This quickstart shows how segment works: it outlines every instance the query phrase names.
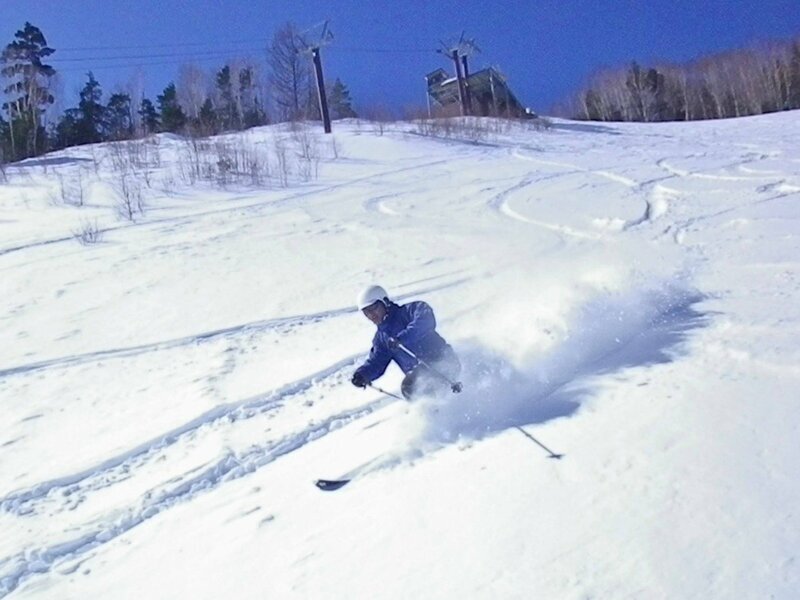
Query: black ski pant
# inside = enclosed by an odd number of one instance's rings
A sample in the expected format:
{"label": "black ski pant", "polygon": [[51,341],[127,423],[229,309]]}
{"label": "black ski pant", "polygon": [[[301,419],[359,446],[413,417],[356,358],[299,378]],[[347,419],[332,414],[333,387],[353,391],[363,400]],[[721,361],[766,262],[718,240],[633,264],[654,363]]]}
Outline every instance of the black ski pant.
{"label": "black ski pant", "polygon": [[461,363],[453,350],[448,344],[436,361],[426,361],[437,373],[428,368],[424,365],[420,364],[407,374],[401,383],[401,391],[406,400],[413,400],[422,397],[439,395],[450,391],[450,383],[442,375],[451,381],[456,380],[461,370]]}

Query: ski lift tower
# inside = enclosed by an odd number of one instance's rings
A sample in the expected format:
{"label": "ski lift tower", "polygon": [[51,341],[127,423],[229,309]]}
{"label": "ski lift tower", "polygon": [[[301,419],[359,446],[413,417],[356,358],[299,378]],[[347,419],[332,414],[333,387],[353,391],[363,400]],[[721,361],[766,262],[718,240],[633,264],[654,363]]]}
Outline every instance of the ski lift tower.
{"label": "ski lift tower", "polygon": [[461,110],[461,115],[464,116],[472,114],[470,93],[468,81],[469,76],[468,63],[468,57],[481,51],[473,39],[465,39],[463,30],[458,40],[449,43],[441,42],[442,48],[438,51],[453,60],[458,84],[459,98]]}
{"label": "ski lift tower", "polygon": [[[303,53],[311,56],[315,72],[320,111],[322,117],[325,134],[331,133],[331,124],[324,81],[320,52],[321,47],[325,46],[332,42],[334,36],[328,27],[329,20],[310,28],[298,35],[297,43]],[[319,30],[319,34],[315,33]]]}

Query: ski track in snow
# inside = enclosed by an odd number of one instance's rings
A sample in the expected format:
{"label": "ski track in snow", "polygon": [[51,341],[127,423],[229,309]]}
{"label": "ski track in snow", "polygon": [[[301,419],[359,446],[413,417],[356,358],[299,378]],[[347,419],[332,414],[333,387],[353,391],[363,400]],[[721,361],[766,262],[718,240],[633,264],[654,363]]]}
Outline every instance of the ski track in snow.
{"label": "ski track in snow", "polygon": [[499,209],[501,213],[515,220],[537,226],[554,232],[561,235],[581,239],[597,240],[602,238],[602,235],[577,230],[565,225],[554,224],[536,220],[522,215],[511,208],[508,202],[503,202]]}
{"label": "ski track in snow", "polygon": [[[667,157],[656,159],[653,166],[666,172],[666,176],[654,178],[644,181],[637,181],[605,169],[589,169],[572,163],[542,159],[527,155],[517,147],[511,153],[516,158],[545,166],[562,168],[563,172],[536,178],[530,172],[524,180],[499,194],[489,203],[492,208],[513,219],[548,229],[563,235],[588,239],[602,239],[604,235],[581,231],[559,224],[544,222],[524,215],[513,209],[509,202],[509,196],[535,183],[551,179],[579,174],[591,174],[623,185],[638,199],[643,202],[645,207],[641,217],[623,222],[620,230],[624,231],[652,223],[665,215],[670,210],[670,206],[686,195],[680,188],[680,181],[695,179],[712,183],[737,183],[746,182],[756,184],[756,191],[762,193],[779,192],[772,197],[747,203],[744,207],[767,202],[800,192],[800,186],[785,182],[780,171],[762,171],[744,166],[780,155],[780,152],[768,151],[752,152],[732,162],[716,167],[718,171],[736,170],[746,174],[734,175],[689,171],[673,166]],[[734,209],[710,214],[702,219],[717,217]],[[691,223],[684,223],[677,228],[684,233]],[[676,243],[681,243],[683,236],[673,232]],[[663,183],[672,180],[670,187]],[[765,179],[772,182],[763,183]]]}
{"label": "ski track in snow", "polygon": [[578,174],[590,174],[598,176],[630,188],[635,188],[640,186],[639,182],[605,169],[589,169],[574,164],[545,160],[526,155],[520,152],[517,148],[513,154],[516,158],[548,166],[555,166],[569,170],[559,175]]}
{"label": "ski track in snow", "polygon": [[649,224],[663,216],[668,212],[671,204],[683,195],[677,190],[663,185],[659,183],[651,184],[649,195],[645,200],[646,207],[644,213],[641,218],[630,221],[624,224],[623,230],[629,229],[644,224]]}
{"label": "ski track in snow", "polygon": [[363,204],[364,209],[369,211],[378,212],[391,217],[396,217],[401,216],[401,213],[393,209],[386,205],[385,201],[399,197],[400,193],[395,193],[391,194],[387,194],[368,199]]}
{"label": "ski track in snow", "polygon": [[[313,313],[256,321],[168,340],[122,348],[118,348],[62,357],[0,369],[0,378],[23,374],[44,369],[74,366],[108,359],[125,358],[220,339],[236,337],[252,333],[266,332],[277,329],[299,327],[355,313],[356,309],[352,307],[344,307]],[[402,295],[397,295],[398,299],[426,294],[463,283],[469,279],[462,278],[415,290]],[[431,281],[462,273],[462,270],[427,278]]]}
{"label": "ski track in snow", "polygon": [[[417,163],[412,165],[375,173],[369,175],[322,187],[315,186],[313,189],[292,193],[284,197],[263,199],[253,202],[248,199],[245,203],[214,209],[198,211],[188,215],[184,214],[172,217],[166,217],[158,219],[151,219],[143,223],[132,223],[100,229],[101,234],[124,229],[158,226],[168,223],[181,224],[201,217],[239,212],[244,213],[277,208],[292,204],[299,200],[318,195],[324,195],[333,191],[393,175],[401,174],[411,170],[421,169],[451,162],[450,160],[436,160]],[[75,236],[71,235],[36,241],[5,248],[0,248],[0,257],[22,251],[62,243],[75,243]]]}
{"label": "ski track in snow", "polygon": [[[661,167],[669,173],[684,178],[694,178],[714,181],[737,182],[748,182],[761,179],[773,179],[775,174],[751,174],[743,176],[719,174],[689,171],[675,167],[669,164],[666,159],[662,159],[657,162]],[[742,160],[717,168],[721,170],[735,168],[739,169],[743,165],[753,161],[751,160]]]}
{"label": "ski track in snow", "polygon": [[509,196],[521,191],[537,183],[548,180],[568,175],[571,173],[561,173],[537,177],[532,172],[518,182],[492,197],[488,202],[488,206],[495,211],[517,221],[537,226],[555,233],[559,235],[584,239],[601,239],[601,235],[583,232],[574,229],[567,226],[536,220],[525,216],[514,210],[509,203]]}
{"label": "ski track in snow", "polygon": [[104,350],[83,354],[57,358],[4,369],[0,369],[0,377],[5,377],[53,367],[71,366],[113,358],[126,358],[151,352],[170,349],[183,346],[191,345],[220,338],[233,337],[253,332],[263,332],[284,327],[299,326],[309,323],[315,323],[327,319],[354,312],[351,307],[305,315],[286,317],[253,322],[201,333],[174,339],[129,347]]}
{"label": "ski track in snow", "polygon": [[[643,200],[645,208],[641,217],[624,222],[619,229],[624,230],[653,220],[666,212],[664,195],[658,185],[661,178],[643,182],[637,181],[606,169],[588,169],[575,164],[541,159],[529,156],[515,149],[512,154],[519,159],[547,166],[552,166],[565,169],[565,171],[538,179],[537,182],[555,178],[581,174],[590,174],[624,186],[626,191]],[[604,234],[577,230],[564,225],[548,223],[525,216],[516,211],[509,205],[507,196],[521,187],[506,190],[502,198],[498,198],[494,204],[501,212],[514,219],[558,232],[568,236],[585,239],[598,240],[603,238]],[[648,196],[645,192],[654,186],[656,191]]]}
{"label": "ski track in snow", "polygon": [[[336,414],[324,420],[278,440],[257,445],[238,455],[228,453],[193,477],[184,480],[174,487],[144,498],[137,507],[125,509],[120,517],[117,510],[113,519],[93,525],[90,531],[78,534],[75,538],[49,547],[25,549],[12,556],[0,559],[0,599],[12,592],[24,578],[49,571],[57,566],[65,573],[71,573],[80,566],[80,560],[72,565],[64,565],[69,561],[79,559],[86,553],[112,540],[171,507],[196,495],[215,488],[225,482],[234,480],[249,474],[281,457],[354,421],[364,417],[396,400],[385,396],[361,407]],[[68,484],[69,479],[97,477],[143,453],[157,453],[163,446],[163,441],[156,440],[116,460],[112,460],[82,474],[38,486],[33,491],[1,501],[3,508],[22,515],[21,508],[31,501]],[[278,393],[276,398],[265,399],[260,407],[251,403],[245,407],[250,410],[235,418],[231,422],[274,408],[274,404],[296,394],[300,394],[313,384],[314,376],[295,384],[288,389]],[[200,426],[232,415],[234,411],[227,411],[221,415],[206,415],[182,428],[165,436],[164,441],[171,443]],[[341,367],[337,365],[331,371],[338,371]]]}
{"label": "ski track in snow", "polygon": [[[100,489],[114,483],[118,476],[106,476],[114,470],[128,475],[132,465],[140,466],[152,458],[154,454],[178,442],[202,428],[223,421],[231,424],[277,409],[288,397],[300,395],[320,381],[332,377],[353,364],[358,357],[349,357],[324,370],[292,383],[270,393],[241,401],[218,406],[172,430],[164,433],[128,451],[110,458],[95,466],[81,472],[37,484],[28,489],[10,494],[4,498],[0,498],[0,510],[20,515],[33,514],[37,503],[58,490],[64,490],[64,496],[71,496],[86,489],[91,490]],[[86,480],[92,480],[84,485],[80,485]]]}
{"label": "ski track in snow", "polygon": [[676,220],[671,226],[666,229],[663,233],[672,235],[675,242],[683,245],[686,234],[694,230],[695,225],[703,223],[717,218],[723,216],[732,214],[738,211],[762,204],[784,199],[790,196],[800,193],[800,187],[796,188],[788,188],[784,187],[782,192],[768,197],[753,201],[749,201],[741,205],[715,211],[694,217]]}

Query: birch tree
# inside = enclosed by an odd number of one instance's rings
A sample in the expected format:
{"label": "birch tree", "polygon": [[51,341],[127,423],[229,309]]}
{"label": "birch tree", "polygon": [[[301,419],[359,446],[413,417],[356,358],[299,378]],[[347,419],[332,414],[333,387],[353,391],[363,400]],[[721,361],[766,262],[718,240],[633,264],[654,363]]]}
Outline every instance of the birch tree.
{"label": "birch tree", "polygon": [[15,33],[15,40],[6,46],[0,55],[2,66],[0,72],[7,81],[4,92],[9,100],[2,105],[8,117],[9,138],[13,161],[36,155],[44,150],[45,135],[42,118],[48,106],[55,102],[49,88],[50,79],[55,75],[55,69],[42,61],[56,51],[49,47],[43,33],[27,21],[23,28]]}

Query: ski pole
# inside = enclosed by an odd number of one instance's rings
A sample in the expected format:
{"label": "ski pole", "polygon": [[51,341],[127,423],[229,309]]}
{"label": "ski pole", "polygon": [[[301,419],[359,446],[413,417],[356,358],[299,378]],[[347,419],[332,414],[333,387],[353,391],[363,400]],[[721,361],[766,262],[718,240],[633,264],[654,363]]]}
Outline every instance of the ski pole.
{"label": "ski pole", "polygon": [[406,400],[400,396],[393,393],[387,391],[371,383],[366,384],[370,387],[383,394],[400,400]]}
{"label": "ski pole", "polygon": [[463,387],[461,382],[455,382],[423,360],[418,357],[411,351],[402,344],[398,342],[397,346],[407,354],[416,360],[420,364],[445,381],[449,384],[453,393],[459,393],[462,391]]}
{"label": "ski pole", "polygon": [[562,454],[556,454],[554,453],[535,438],[528,432],[520,426],[515,426],[516,430],[517,429],[524,435],[549,453],[549,458],[560,459],[565,455]]}

